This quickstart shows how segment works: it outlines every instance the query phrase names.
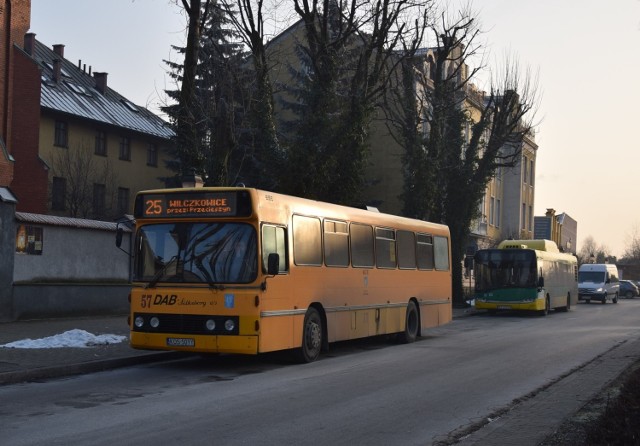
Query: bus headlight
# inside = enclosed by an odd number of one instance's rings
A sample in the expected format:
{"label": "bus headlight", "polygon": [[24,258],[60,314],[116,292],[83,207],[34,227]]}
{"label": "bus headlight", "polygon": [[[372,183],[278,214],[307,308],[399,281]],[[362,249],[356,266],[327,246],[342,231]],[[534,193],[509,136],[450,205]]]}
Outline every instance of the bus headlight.
{"label": "bus headlight", "polygon": [[229,319],[227,320],[226,320],[224,325],[226,330],[229,331],[233,331],[235,328],[235,324],[233,320]]}
{"label": "bus headlight", "polygon": [[152,317],[150,320],[150,324],[152,328],[158,328],[160,322],[158,317]]}
{"label": "bus headlight", "polygon": [[135,326],[138,328],[142,328],[144,325],[144,318],[141,316],[137,316],[134,321]]}
{"label": "bus headlight", "polygon": [[212,331],[214,331],[216,327],[216,325],[215,320],[211,319],[208,319],[205,324],[207,330]]}

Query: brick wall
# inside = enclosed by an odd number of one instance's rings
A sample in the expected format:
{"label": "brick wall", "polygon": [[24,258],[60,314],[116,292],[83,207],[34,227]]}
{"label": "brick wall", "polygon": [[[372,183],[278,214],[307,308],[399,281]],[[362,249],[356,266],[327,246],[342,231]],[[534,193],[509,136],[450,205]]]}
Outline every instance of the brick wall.
{"label": "brick wall", "polygon": [[[13,153],[11,145],[11,137],[13,117],[12,106],[13,102],[14,56],[16,52],[15,44],[22,47],[25,33],[30,29],[30,22],[31,4],[30,0],[0,0],[0,138],[4,143],[9,154]],[[13,164],[5,155],[5,151],[0,148],[0,186],[9,186],[13,175]]]}
{"label": "brick wall", "polygon": [[41,86],[40,69],[28,55],[16,48],[13,60],[14,64],[13,101],[12,106],[13,114],[11,140],[12,154],[18,167],[15,171],[10,187],[18,200],[17,211],[43,214],[47,213],[48,196],[48,174],[45,166],[39,156],[40,99]]}

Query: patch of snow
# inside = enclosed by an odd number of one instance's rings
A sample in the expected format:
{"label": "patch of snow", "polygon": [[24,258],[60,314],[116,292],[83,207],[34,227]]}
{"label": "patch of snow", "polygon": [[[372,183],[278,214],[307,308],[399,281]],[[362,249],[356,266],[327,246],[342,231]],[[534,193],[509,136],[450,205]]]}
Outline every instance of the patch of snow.
{"label": "patch of snow", "polygon": [[100,345],[116,344],[124,341],[128,337],[112,334],[94,335],[84,330],[78,329],[73,329],[60,334],[34,340],[30,339],[26,339],[12,342],[0,346],[4,348],[31,349],[61,348],[68,347],[75,347],[82,348]]}

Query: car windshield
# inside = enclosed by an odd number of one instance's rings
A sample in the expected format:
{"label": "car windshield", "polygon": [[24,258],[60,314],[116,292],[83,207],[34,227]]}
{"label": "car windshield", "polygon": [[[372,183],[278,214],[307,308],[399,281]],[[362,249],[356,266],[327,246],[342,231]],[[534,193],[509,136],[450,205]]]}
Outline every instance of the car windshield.
{"label": "car windshield", "polygon": [[579,283],[603,283],[605,280],[605,273],[601,271],[580,271],[578,277]]}
{"label": "car windshield", "polygon": [[528,288],[535,287],[537,283],[536,259],[535,252],[530,250],[507,250],[492,249],[479,251],[476,255],[475,260],[476,290],[481,291],[487,291],[500,288]]}
{"label": "car windshield", "polygon": [[249,283],[256,279],[258,266],[257,255],[257,241],[256,232],[251,225],[242,223],[198,223],[181,222],[168,224],[152,224],[143,226],[139,229],[136,240],[134,281],[166,282],[206,283],[210,284],[223,283]]}

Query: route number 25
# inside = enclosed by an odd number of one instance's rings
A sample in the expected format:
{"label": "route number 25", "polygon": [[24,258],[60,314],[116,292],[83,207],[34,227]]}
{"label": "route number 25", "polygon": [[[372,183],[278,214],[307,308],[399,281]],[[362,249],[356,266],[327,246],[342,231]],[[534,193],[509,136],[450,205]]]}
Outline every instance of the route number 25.
{"label": "route number 25", "polygon": [[147,200],[146,203],[146,207],[145,214],[148,215],[158,215],[162,214],[162,201],[158,199],[159,200]]}

